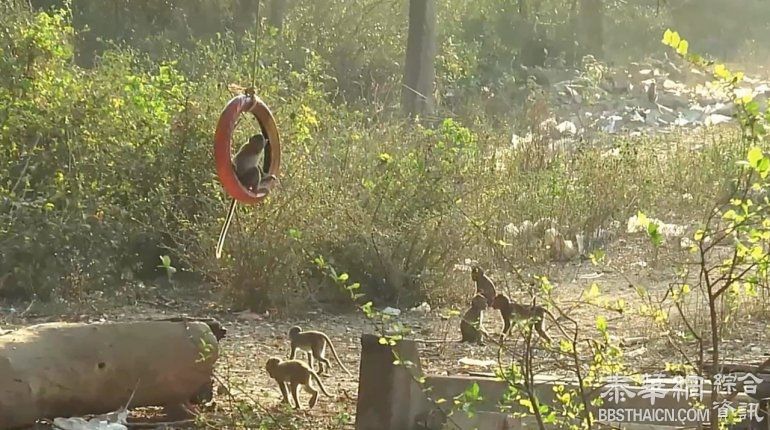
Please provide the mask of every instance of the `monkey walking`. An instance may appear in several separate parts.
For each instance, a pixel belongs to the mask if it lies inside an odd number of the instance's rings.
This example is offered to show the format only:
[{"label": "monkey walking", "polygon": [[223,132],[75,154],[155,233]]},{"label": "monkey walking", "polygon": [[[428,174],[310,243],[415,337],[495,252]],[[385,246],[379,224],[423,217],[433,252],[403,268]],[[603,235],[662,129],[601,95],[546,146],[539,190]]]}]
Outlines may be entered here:
[{"label": "monkey walking", "polygon": [[[262,134],[255,134],[249,138],[248,142],[242,145],[236,154],[232,164],[239,182],[252,192],[261,188],[262,185],[268,181],[277,179],[274,175],[270,174],[263,178],[261,169],[259,165],[259,157],[265,147],[267,142]],[[237,206],[237,201],[233,198],[218,240],[216,248],[216,257],[218,260],[221,256],[225,238]]]},{"label": "monkey walking", "polygon": [[348,375],[352,375],[350,371],[346,368],[339,358],[337,353],[330,339],[325,333],[318,331],[303,331],[297,326],[292,326],[288,333],[290,341],[290,359],[295,359],[297,349],[307,352],[308,362],[311,369],[313,368],[313,358],[317,359],[319,363],[319,369],[318,374],[323,374],[330,368],[330,363],[324,356],[327,343],[331,350],[336,361]]},{"label": "monkey walking", "polygon": [[509,298],[503,294],[499,294],[493,299],[492,308],[499,310],[504,321],[503,335],[508,334],[512,326],[511,320],[518,321],[529,320],[529,325],[535,329],[549,344],[552,340],[545,331],[545,315],[548,315],[554,322],[562,333],[568,337],[568,336],[558,324],[556,319],[552,313],[542,306],[533,304],[528,306],[513,302]]},{"label": "monkey walking", "polygon": [[318,395],[318,391],[313,388],[311,384],[311,379],[317,383],[324,395],[332,397],[327,391],[319,377],[305,362],[298,360],[281,360],[280,358],[272,357],[266,361],[265,368],[271,378],[275,379],[279,386],[283,398],[282,402],[291,404],[288,398],[286,383],[288,384],[294,402],[293,409],[301,409],[298,399],[298,389],[301,384],[303,389],[312,396],[309,402],[309,407],[313,408],[317,402]]},{"label": "monkey walking", "polygon": [[472,280],[476,283],[476,293],[483,295],[486,300],[487,306],[491,306],[496,294],[496,289],[492,280],[486,275],[481,267],[473,265],[471,273]]},{"label": "monkey walking", "polygon": [[482,327],[482,313],[487,307],[487,299],[481,294],[477,294],[471,299],[470,306],[463,316],[463,317],[460,323],[460,327],[462,338],[461,342],[474,342],[479,344],[483,344],[482,339],[483,328]]}]

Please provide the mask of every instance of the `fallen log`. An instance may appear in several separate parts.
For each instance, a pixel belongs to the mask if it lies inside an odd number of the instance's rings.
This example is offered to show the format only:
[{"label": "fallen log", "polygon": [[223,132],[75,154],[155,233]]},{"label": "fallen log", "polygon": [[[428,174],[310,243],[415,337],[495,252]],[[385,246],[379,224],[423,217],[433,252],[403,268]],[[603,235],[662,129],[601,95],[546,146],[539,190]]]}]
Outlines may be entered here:
[{"label": "fallen log", "polygon": [[214,364],[218,357],[218,343],[209,326],[202,322],[138,321],[140,322],[91,324],[50,323],[25,328],[0,336],[0,429],[33,425],[37,419],[107,413],[125,406],[133,391],[137,390],[129,407],[154,406],[175,406],[188,403],[200,390],[210,384]]}]

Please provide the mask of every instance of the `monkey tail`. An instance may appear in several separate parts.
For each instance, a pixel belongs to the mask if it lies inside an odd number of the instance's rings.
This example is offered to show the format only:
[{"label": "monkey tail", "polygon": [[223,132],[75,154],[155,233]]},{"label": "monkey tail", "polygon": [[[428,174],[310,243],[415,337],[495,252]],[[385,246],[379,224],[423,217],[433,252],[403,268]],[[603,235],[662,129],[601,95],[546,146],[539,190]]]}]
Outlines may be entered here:
[{"label": "monkey tail", "polygon": [[316,372],[311,370],[310,374],[314,381],[318,384],[320,389],[324,395],[328,397],[332,397],[333,396],[329,393],[328,393],[324,385],[319,377]]},{"label": "monkey tail", "polygon": [[352,376],[352,374],[344,365],[339,358],[335,348],[332,343],[330,339],[327,335],[324,334],[324,338],[332,352],[333,355],[336,361],[341,367],[348,375]]},{"label": "monkey tail", "polygon": [[545,312],[553,321],[556,326],[559,330],[565,337],[566,338],[568,339],[572,338],[566,333],[557,319],[548,309],[543,308]]},{"label": "monkey tail", "polygon": [[220,234],[217,244],[215,253],[216,259],[221,258],[223,248],[226,235],[230,224],[234,214],[237,202],[234,198],[231,204]]}]

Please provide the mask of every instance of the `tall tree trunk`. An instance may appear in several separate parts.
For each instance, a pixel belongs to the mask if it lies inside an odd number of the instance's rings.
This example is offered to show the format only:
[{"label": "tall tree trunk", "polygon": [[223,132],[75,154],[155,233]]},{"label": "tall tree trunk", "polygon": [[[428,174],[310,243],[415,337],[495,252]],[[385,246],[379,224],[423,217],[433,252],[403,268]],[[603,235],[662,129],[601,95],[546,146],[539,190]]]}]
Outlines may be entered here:
[{"label": "tall tree trunk", "polygon": [[603,0],[581,0],[581,11],[584,48],[590,53],[600,59],[603,55]]},{"label": "tall tree trunk", "polygon": [[573,67],[576,65],[579,55],[578,51],[579,47],[578,40],[578,0],[571,0],[568,28],[569,39],[564,41],[566,47],[565,58],[565,63],[569,66]]},{"label": "tall tree trunk", "polygon": [[280,32],[282,30],[284,18],[288,7],[288,0],[271,0],[270,5],[268,19],[269,24],[274,27]]},{"label": "tall tree trunk", "polygon": [[409,25],[405,65],[405,69],[402,92],[402,107],[407,116],[411,116],[432,114],[434,109],[433,88],[435,77],[435,70],[434,63],[436,52],[436,13],[434,0],[410,0],[409,11]]},{"label": "tall tree trunk", "polygon": [[233,24],[233,31],[239,34],[246,32],[254,31],[260,19],[260,0],[236,0],[234,5]]}]

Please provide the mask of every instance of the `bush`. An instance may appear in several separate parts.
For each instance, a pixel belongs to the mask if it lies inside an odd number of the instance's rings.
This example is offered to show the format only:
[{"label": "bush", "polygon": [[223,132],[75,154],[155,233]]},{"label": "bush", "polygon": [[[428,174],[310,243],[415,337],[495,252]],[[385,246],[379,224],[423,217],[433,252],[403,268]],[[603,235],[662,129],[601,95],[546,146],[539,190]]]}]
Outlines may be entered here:
[{"label": "bush", "polygon": [[[0,293],[7,297],[69,298],[98,290],[110,291],[159,276],[160,255],[170,255],[174,265],[225,291],[237,307],[299,309],[305,306],[349,304],[347,296],[312,263],[320,255],[359,282],[376,303],[410,306],[425,299],[437,304],[457,301],[471,290],[468,275],[454,267],[470,258],[490,269],[528,260],[533,246],[504,236],[504,225],[550,216],[567,231],[589,233],[644,208],[696,208],[713,195],[712,183],[727,174],[724,160],[741,153],[729,144],[705,145],[702,152],[654,138],[614,141],[599,137],[576,148],[557,149],[546,135],[533,145],[515,150],[508,148],[509,132],[496,118],[481,114],[412,125],[378,111],[382,106],[339,102],[339,66],[327,60],[329,53],[308,48],[298,34],[265,32],[256,41],[227,34],[196,42],[193,49],[177,42],[156,40],[154,57],[123,45],[106,50],[90,70],[73,65],[75,33],[67,10],[34,14],[22,6],[3,5],[0,74],[0,178],[2,233],[0,237]],[[228,202],[212,168],[212,129],[223,105],[230,96],[224,84],[256,82],[257,92],[275,111],[284,144],[282,185],[261,206],[241,207],[229,234],[224,260],[213,259],[214,246]],[[456,85],[474,85],[463,65],[451,75],[453,61],[474,61],[461,44],[455,56],[442,66]],[[243,120],[233,140],[240,142],[256,129],[254,121]],[[536,129],[540,118],[534,113],[523,126]]]}]

